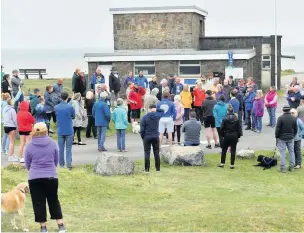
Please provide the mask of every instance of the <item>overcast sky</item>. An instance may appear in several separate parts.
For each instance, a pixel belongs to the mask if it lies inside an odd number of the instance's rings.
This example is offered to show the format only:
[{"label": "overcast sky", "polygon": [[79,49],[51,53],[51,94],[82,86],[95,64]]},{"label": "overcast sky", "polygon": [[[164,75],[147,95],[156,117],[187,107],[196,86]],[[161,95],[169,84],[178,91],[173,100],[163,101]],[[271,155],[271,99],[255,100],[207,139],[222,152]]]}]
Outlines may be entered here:
[{"label": "overcast sky", "polygon": [[[208,11],[209,12],[206,23],[206,36],[234,36],[263,35],[267,36],[274,33],[274,0],[182,0],[155,0],[151,1],[135,0],[110,0],[106,1],[102,0],[1,0],[1,6],[2,48],[85,48],[92,47],[113,48],[112,23],[112,16],[109,12],[109,8],[114,7],[125,7],[154,6],[195,5]],[[288,46],[304,46],[304,17],[303,13],[304,5],[304,0],[277,0],[278,18],[278,33],[283,35],[283,47]]]}]

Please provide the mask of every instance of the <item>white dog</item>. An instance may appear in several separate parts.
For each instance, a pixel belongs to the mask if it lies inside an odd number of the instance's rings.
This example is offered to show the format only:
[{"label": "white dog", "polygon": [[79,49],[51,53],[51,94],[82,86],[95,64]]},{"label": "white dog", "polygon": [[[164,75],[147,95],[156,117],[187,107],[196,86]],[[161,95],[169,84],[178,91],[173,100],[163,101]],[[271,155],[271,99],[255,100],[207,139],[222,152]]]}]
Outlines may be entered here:
[{"label": "white dog", "polygon": [[134,121],[133,123],[132,121],[132,132],[135,134],[139,134],[140,132],[140,126],[138,122]]}]

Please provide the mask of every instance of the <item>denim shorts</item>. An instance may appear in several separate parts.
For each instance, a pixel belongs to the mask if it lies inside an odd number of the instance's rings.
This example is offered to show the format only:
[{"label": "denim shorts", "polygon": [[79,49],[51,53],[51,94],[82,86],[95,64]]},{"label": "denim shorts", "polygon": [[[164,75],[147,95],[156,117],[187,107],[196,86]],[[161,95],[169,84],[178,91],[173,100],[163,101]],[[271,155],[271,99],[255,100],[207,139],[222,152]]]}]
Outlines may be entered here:
[{"label": "denim shorts", "polygon": [[167,129],[167,133],[172,133],[174,130],[174,123],[173,118],[169,117],[162,117],[159,122],[159,133],[163,134],[165,131],[165,129]]}]

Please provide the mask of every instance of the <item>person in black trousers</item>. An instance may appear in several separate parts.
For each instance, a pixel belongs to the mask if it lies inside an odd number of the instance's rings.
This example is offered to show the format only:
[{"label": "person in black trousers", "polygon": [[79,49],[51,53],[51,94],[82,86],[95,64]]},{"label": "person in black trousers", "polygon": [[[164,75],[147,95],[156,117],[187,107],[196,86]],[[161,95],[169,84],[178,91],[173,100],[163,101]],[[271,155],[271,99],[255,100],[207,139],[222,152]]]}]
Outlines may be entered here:
[{"label": "person in black trousers", "polygon": [[3,80],[1,84],[1,92],[4,93],[9,93],[11,96],[11,91],[12,89],[9,82],[10,78],[10,75],[9,74],[5,74],[3,78]]},{"label": "person in black trousers", "polygon": [[85,103],[85,107],[87,112],[88,122],[86,130],[86,138],[91,138],[91,131],[92,131],[94,138],[97,139],[97,133],[95,125],[95,120],[92,114],[92,109],[95,102],[94,97],[94,96],[93,92],[89,91],[88,91],[86,95]]},{"label": "person in black trousers", "polygon": [[230,168],[234,170],[234,166],[236,151],[237,144],[239,139],[242,135],[242,127],[240,122],[238,118],[233,112],[233,108],[230,104],[227,111],[227,115],[222,122],[221,127],[221,133],[223,137],[223,143],[221,157],[221,162],[218,166],[222,168],[224,167],[225,162],[226,158],[226,154],[229,147],[231,148],[231,159]]},{"label": "person in black trousers", "polygon": [[159,128],[159,121],[163,114],[163,110],[161,109],[156,112],[156,105],[153,104],[149,106],[149,111],[142,119],[140,123],[140,134],[143,140],[144,149],[145,155],[145,172],[149,174],[150,168],[150,157],[151,145],[153,148],[153,152],[154,154],[156,171],[159,172],[160,170],[160,156],[159,154],[160,150],[159,131],[158,126]]}]

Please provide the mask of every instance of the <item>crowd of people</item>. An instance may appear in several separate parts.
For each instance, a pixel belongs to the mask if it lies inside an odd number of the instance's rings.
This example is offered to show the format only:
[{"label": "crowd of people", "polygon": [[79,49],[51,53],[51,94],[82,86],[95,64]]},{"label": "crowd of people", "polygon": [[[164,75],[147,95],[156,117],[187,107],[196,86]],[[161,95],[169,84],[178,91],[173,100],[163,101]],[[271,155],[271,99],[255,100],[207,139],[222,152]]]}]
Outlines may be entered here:
[{"label": "crowd of people", "polygon": [[[13,70],[12,77],[8,74],[4,75],[1,88],[2,92],[1,112],[4,132],[2,140],[2,152],[8,155],[8,161],[24,163],[29,172],[29,181],[36,222],[40,223],[42,232],[46,232],[46,214],[45,201],[47,199],[52,219],[56,219],[61,232],[65,232],[60,204],[58,198],[58,181],[56,169],[57,163],[62,168],[66,167],[72,171],[72,145],[86,145],[83,141],[81,135],[82,128],[86,127],[86,138],[94,137],[97,141],[97,149],[101,152],[107,151],[105,144],[109,123],[113,120],[117,138],[117,152],[126,152],[126,130],[129,124],[138,131],[143,141],[145,163],[144,168],[146,173],[150,171],[150,154],[152,146],[156,171],[160,172],[160,148],[166,137],[169,148],[174,144],[186,146],[197,146],[201,144],[200,137],[202,127],[206,129],[207,144],[206,148],[211,150],[213,138],[215,148],[221,148],[221,159],[218,166],[224,168],[227,151],[231,152],[230,168],[234,169],[237,144],[243,135],[243,124],[246,130],[251,130],[257,133],[263,133],[262,125],[265,107],[269,115],[269,127],[275,128],[275,135],[280,153],[280,172],[286,172],[285,151],[287,147],[289,154],[289,170],[300,169],[302,164],[301,143],[304,133],[304,96],[296,77],[287,88],[286,97],[288,104],[283,107],[284,114],[276,120],[276,109],[278,105],[278,95],[275,87],[271,86],[266,94],[259,90],[252,77],[235,81],[232,76],[222,82],[211,74],[202,77],[197,80],[195,86],[191,87],[183,83],[181,78],[175,75],[170,75],[158,83],[156,75],[149,81],[140,70],[138,77],[133,77],[133,72],[129,71],[126,78],[121,83],[117,71],[113,68],[109,77],[109,90],[101,69],[98,68],[91,78],[89,84],[84,71],[77,68],[72,78],[72,87],[73,93],[71,97],[64,91],[63,80],[59,79],[55,84],[46,86],[44,93],[39,89],[30,90],[26,93],[22,90],[23,82],[20,78],[18,70]],[[58,145],[48,136],[54,132],[50,126],[51,121],[55,122],[58,139]],[[19,156],[15,155],[15,144],[17,133],[20,137]],[[124,89],[125,100],[119,97],[121,93],[121,85]],[[182,132],[184,136],[183,143],[181,138]]]}]

